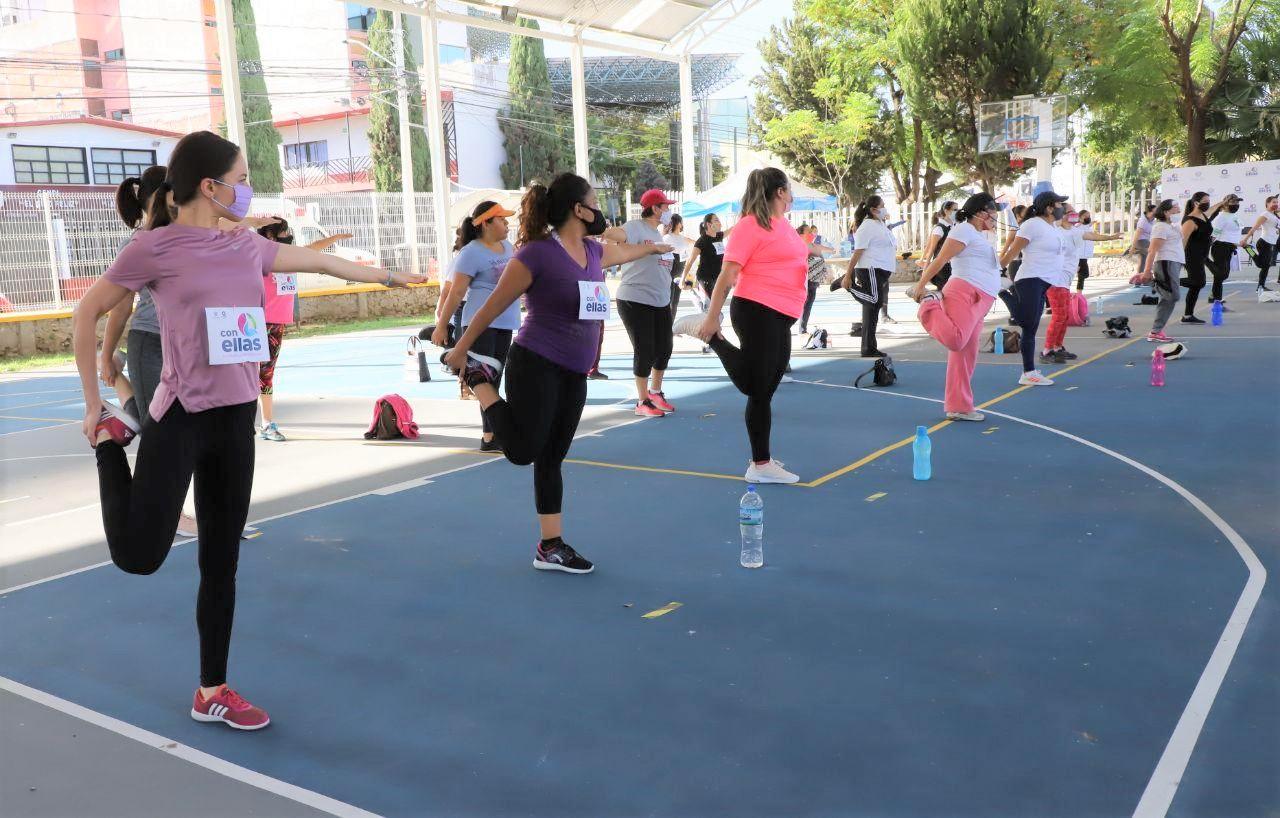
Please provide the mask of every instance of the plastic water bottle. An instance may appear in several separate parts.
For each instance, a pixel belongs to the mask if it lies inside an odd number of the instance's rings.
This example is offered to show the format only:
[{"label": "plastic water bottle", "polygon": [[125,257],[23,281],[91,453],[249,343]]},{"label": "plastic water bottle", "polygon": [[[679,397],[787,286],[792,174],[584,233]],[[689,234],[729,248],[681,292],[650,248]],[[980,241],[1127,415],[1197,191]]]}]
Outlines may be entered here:
[{"label": "plastic water bottle", "polygon": [[764,505],[762,497],[758,494],[754,485],[749,485],[746,492],[740,499],[739,518],[741,541],[741,565],[746,568],[758,568],[763,566],[763,511]]},{"label": "plastic water bottle", "polygon": [[1223,302],[1219,300],[1214,302],[1211,309],[1211,322],[1213,326],[1221,326],[1224,321],[1224,309]]},{"label": "plastic water bottle", "polygon": [[915,439],[913,445],[914,462],[913,467],[913,478],[922,481],[931,479],[931,441],[926,427],[922,425],[917,427]]},{"label": "plastic water bottle", "polygon": [[1150,384],[1153,386],[1162,387],[1165,385],[1165,374],[1166,364],[1163,350],[1157,349],[1153,353]]},{"label": "plastic water bottle", "polygon": [[1096,314],[1103,314],[1103,299],[1100,295],[1094,299],[1093,308],[1093,312]]},{"label": "plastic water bottle", "polygon": [[1004,330],[1000,327],[996,327],[993,334],[993,345],[994,353],[998,355],[1004,354]]}]

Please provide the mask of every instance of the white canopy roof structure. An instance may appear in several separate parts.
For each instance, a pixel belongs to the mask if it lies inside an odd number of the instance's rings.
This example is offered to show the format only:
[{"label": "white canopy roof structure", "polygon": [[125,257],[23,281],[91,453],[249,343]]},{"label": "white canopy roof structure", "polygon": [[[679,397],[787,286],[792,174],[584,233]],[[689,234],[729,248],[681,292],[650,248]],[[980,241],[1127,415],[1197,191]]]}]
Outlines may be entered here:
[{"label": "white canopy roof structure", "polygon": [[[729,214],[739,212],[741,199],[750,173],[763,165],[742,168],[711,189],[686,198],[682,205],[681,214],[686,218],[703,216],[708,213]],[[830,212],[838,209],[837,198],[792,180],[791,191],[794,198],[793,210]]]}]

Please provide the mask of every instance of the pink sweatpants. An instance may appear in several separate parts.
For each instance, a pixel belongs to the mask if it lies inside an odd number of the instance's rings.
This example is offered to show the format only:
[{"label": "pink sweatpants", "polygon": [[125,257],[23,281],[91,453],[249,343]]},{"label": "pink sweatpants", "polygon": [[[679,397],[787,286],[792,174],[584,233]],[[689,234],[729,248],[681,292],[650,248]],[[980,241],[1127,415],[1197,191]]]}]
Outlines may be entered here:
[{"label": "pink sweatpants", "polygon": [[1046,331],[1045,351],[1055,350],[1063,346],[1068,327],[1069,305],[1071,294],[1070,289],[1065,287],[1052,286],[1048,289],[1047,296],[1052,313],[1050,322]]},{"label": "pink sweatpants", "polygon": [[934,299],[926,300],[919,309],[918,317],[927,332],[949,350],[944,397],[944,411],[949,412],[969,412],[974,410],[971,380],[975,367],[984,319],[995,299],[965,281],[953,276],[945,285],[941,303]]}]

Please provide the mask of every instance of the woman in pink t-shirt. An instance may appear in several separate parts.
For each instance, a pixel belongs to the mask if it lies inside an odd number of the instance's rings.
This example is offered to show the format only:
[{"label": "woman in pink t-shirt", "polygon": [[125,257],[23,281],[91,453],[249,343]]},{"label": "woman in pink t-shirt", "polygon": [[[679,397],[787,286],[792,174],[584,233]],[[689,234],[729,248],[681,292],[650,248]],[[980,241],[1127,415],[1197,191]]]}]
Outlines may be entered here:
[{"label": "woman in pink t-shirt", "polygon": [[[186,491],[194,475],[199,532],[198,561],[201,576],[196,611],[200,643],[200,682],[189,713],[200,722],[221,722],[246,731],[267,726],[268,716],[225,685],[240,535],[247,520],[254,467],[254,429],[259,363],[266,358],[263,276],[276,271],[304,271],[387,285],[425,282],[426,278],[363,267],[328,255],[271,242],[248,230],[219,231],[219,218],[245,219],[252,195],[245,158],[234,144],[210,132],[195,132],[180,140],[171,154],[164,186],[153,198],[148,229],[138,233],[104,275],[85,294],[75,311],[73,344],[86,404],[84,432],[96,454],[104,528],[113,563],[130,574],[156,572],[170,551]],[[144,286],[151,289],[160,319],[164,364],[149,414],[156,421],[146,429],[132,475],[124,451],[138,429],[135,421],[100,398],[96,371],[96,323],[103,315]],[[117,379],[116,393],[124,401],[132,393],[124,377]]]},{"label": "woman in pink t-shirt", "polygon": [[[683,318],[676,332],[694,331],[719,356],[734,385],[747,396],[746,425],[753,455],[744,479],[754,483],[796,483],[799,475],[786,471],[770,453],[771,399],[785,372],[790,356],[791,328],[802,313],[806,296],[807,258],[812,250],[783,216],[793,200],[787,175],[777,168],[763,168],[750,173],[742,203],[742,217],[727,240],[721,272],[715,285],[707,314]],[[720,334],[721,310],[730,290],[734,290],[729,315],[742,347],[735,347]]]}]

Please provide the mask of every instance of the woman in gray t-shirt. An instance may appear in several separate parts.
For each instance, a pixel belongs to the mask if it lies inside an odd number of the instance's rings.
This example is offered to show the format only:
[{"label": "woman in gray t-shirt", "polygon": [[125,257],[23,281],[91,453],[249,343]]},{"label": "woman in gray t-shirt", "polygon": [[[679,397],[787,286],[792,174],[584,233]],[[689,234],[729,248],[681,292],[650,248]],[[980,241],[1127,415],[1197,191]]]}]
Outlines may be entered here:
[{"label": "woman in gray t-shirt", "polygon": [[[673,254],[647,255],[621,267],[621,281],[616,293],[617,308],[633,348],[633,369],[637,398],[635,413],[640,416],[659,417],[676,409],[664,398],[662,380],[672,352],[672,320],[671,301]],[[659,230],[659,225],[669,223],[672,214],[668,208],[675,203],[659,190],[648,190],[641,196],[642,218],[605,231],[605,241],[638,245],[665,244],[665,238]]]}]

